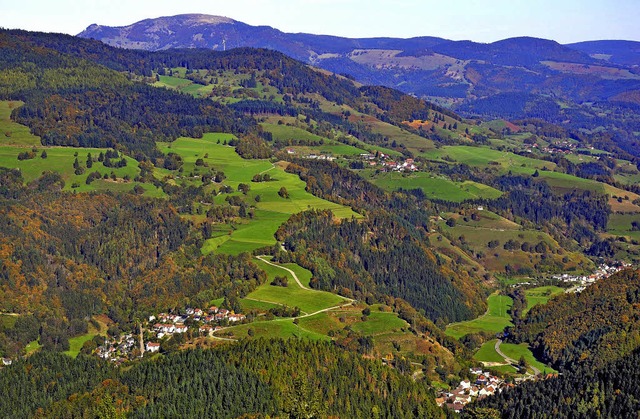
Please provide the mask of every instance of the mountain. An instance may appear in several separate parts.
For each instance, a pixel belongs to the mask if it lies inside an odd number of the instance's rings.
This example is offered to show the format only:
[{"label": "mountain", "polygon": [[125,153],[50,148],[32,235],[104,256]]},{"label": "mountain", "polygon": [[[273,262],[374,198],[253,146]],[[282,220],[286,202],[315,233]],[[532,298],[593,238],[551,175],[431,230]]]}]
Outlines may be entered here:
[{"label": "mountain", "polygon": [[267,26],[253,26],[223,17],[203,15],[179,15],[145,20],[125,27],[90,26],[77,36],[96,39],[113,46],[151,50],[162,50],[170,48],[202,48],[220,50],[246,46],[273,49],[308,64],[339,74],[347,75],[364,84],[387,86],[421,98],[427,98],[467,116],[514,119],[537,118],[575,130],[598,131],[603,127],[614,136],[613,141],[625,152],[636,156],[640,155],[635,132],[640,132],[640,122],[634,109],[640,104],[640,70],[637,66],[639,43],[627,41],[599,41],[567,45],[562,45],[554,41],[529,37],[511,38],[487,44],[468,41],[454,41],[436,37],[396,38],[368,38],[354,39],[332,36],[283,32]]},{"label": "mountain", "polygon": [[636,67],[640,66],[640,42],[620,40],[604,40],[600,41],[588,41],[566,45],[569,47],[576,50],[590,55],[591,57],[606,61],[610,63],[626,66],[632,66]]}]

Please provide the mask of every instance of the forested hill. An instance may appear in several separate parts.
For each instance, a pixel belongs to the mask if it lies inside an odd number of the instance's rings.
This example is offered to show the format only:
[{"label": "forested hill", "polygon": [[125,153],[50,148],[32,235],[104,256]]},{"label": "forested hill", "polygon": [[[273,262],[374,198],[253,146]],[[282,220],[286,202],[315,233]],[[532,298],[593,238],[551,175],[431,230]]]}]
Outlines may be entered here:
[{"label": "forested hill", "polygon": [[640,352],[637,350],[621,359],[594,370],[591,366],[582,366],[571,372],[539,381],[530,381],[491,397],[486,398],[465,409],[461,417],[466,419],[481,418],[527,419],[534,418],[612,418],[627,419],[636,418],[640,407],[640,385]]},{"label": "forested hill", "polygon": [[640,301],[640,270],[627,270],[596,283],[577,294],[569,293],[555,299],[548,304],[533,307],[526,317],[513,328],[512,333],[515,340],[529,342],[540,357],[560,369],[576,368],[581,365],[600,367],[611,361],[625,356],[640,346],[640,318],[637,305]]},{"label": "forested hill", "polygon": [[362,83],[382,85],[424,98],[438,101],[467,116],[479,115],[485,118],[538,118],[561,125],[577,132],[607,128],[620,148],[638,157],[637,133],[640,125],[637,108],[639,102],[640,78],[637,67],[638,62],[637,43],[621,41],[600,41],[563,45],[551,40],[523,37],[512,38],[486,44],[470,41],[454,41],[433,37],[420,37],[408,39],[379,38],[355,39],[306,34],[288,34],[267,26],[256,27],[225,18],[203,15],[179,15],[146,20],[120,28],[92,25],[78,35],[121,47],[154,50],[169,48],[203,48],[219,50],[250,46],[273,49],[305,62],[338,74],[347,74]]},{"label": "forested hill", "polygon": [[[457,121],[461,119],[450,111],[391,89],[380,87],[361,87],[349,79],[323,73],[277,52],[248,48],[222,52],[195,50],[179,50],[152,52],[123,50],[107,46],[99,42],[62,35],[17,31],[0,31],[0,50],[6,58],[0,66],[0,99],[21,99],[27,103],[15,115],[16,120],[30,127],[35,134],[41,135],[45,145],[112,147],[118,144],[138,157],[159,157],[153,141],[171,141],[179,136],[200,137],[203,132],[231,132],[240,135],[257,131],[254,119],[245,117],[244,113],[262,113],[297,114],[301,107],[316,120],[336,124],[363,141],[380,141],[365,128],[351,121],[347,117],[338,117],[321,109],[319,103],[307,97],[317,95],[333,104],[346,104],[377,119],[408,129],[402,122],[417,119],[426,119],[435,112]],[[255,98],[226,108],[218,103],[147,86],[153,73],[165,74],[166,69],[176,67],[213,71],[230,71],[262,77],[283,95],[284,102]],[[414,131],[428,139],[434,135],[427,131]]]},{"label": "forested hill", "polygon": [[82,356],[75,360],[61,354],[40,353],[0,370],[0,389],[4,395],[0,400],[0,412],[10,412],[13,418],[108,417],[168,417],[197,418],[258,417],[441,418],[445,415],[435,404],[432,393],[425,385],[384,366],[378,361],[363,359],[360,355],[343,351],[330,344],[304,341],[257,340],[215,350],[194,350],[176,353],[157,360],[146,360],[125,369],[113,369],[106,361]]}]

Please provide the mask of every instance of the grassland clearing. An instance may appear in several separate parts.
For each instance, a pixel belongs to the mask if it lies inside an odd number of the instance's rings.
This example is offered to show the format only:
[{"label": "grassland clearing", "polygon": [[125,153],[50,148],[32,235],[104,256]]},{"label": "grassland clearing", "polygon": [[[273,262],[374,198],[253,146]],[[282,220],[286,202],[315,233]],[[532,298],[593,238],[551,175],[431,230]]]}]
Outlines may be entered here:
[{"label": "grassland clearing", "polygon": [[484,343],[480,348],[474,355],[474,359],[481,362],[494,363],[504,363],[505,361],[503,357],[498,354],[495,350],[495,345],[498,339],[493,339]]},{"label": "grassland clearing", "polygon": [[475,319],[467,321],[449,324],[444,332],[448,335],[458,339],[470,333],[484,332],[497,333],[503,331],[505,327],[512,326],[511,318],[507,311],[512,307],[513,301],[510,297],[495,293],[487,298],[488,309],[485,314]]},{"label": "grassland clearing", "polygon": [[420,154],[430,159],[440,161],[454,161],[476,167],[496,167],[505,172],[510,170],[514,173],[523,173],[530,174],[537,170],[545,168],[552,170],[556,167],[555,163],[525,157],[509,152],[500,151],[485,147],[459,146],[446,146],[438,149],[429,150]]},{"label": "grassland clearing", "polygon": [[543,373],[553,373],[557,372],[552,368],[541,362],[536,359],[526,343],[516,344],[505,343],[503,342],[500,346],[500,350],[508,357],[517,361],[522,357],[526,360],[527,364],[536,368]]},{"label": "grassland clearing", "polygon": [[565,289],[555,286],[543,286],[525,290],[526,299],[527,303],[527,308],[523,311],[523,315],[527,313],[530,309],[536,305],[541,304],[546,304],[549,300],[555,296],[563,293]]},{"label": "grassland clearing", "polygon": [[[268,264],[260,260],[256,260],[257,265],[267,273],[268,279],[266,283],[260,286],[246,297],[250,299],[276,304],[286,305],[290,307],[299,307],[303,314],[309,314],[333,307],[348,303],[348,301],[342,297],[328,292],[301,288],[296,282],[290,273],[279,267]],[[269,283],[277,276],[285,276],[288,280],[288,287],[273,286]],[[305,278],[310,277],[311,273],[298,266],[296,273],[306,271]]]},{"label": "grassland clearing", "polygon": [[85,342],[92,340],[95,336],[100,335],[105,336],[108,328],[107,324],[103,318],[103,316],[99,316],[101,317],[94,318],[99,327],[97,329],[93,323],[89,323],[88,328],[88,333],[70,338],[69,339],[69,349],[63,353],[76,359]]},{"label": "grassland clearing", "polygon": [[[592,267],[592,263],[583,254],[576,252],[567,252],[559,254],[560,245],[547,233],[536,230],[522,230],[520,226],[507,220],[503,220],[485,211],[479,211],[480,215],[487,213],[489,218],[484,218],[480,216],[477,220],[457,214],[443,214],[443,218],[456,218],[456,224],[452,227],[448,226],[445,221],[439,221],[438,224],[443,234],[450,238],[453,243],[462,246],[474,254],[488,270],[499,272],[508,271],[513,274],[525,274],[536,265],[546,264],[562,266],[566,270],[584,270]],[[544,253],[536,252],[534,248],[540,243],[544,243],[548,248],[545,258],[542,257]],[[506,242],[510,242],[516,247],[504,249]],[[527,251],[521,249],[525,243],[530,247]]]},{"label": "grassland clearing", "polygon": [[[257,338],[281,338],[285,339],[292,338],[300,338],[312,340],[323,340],[328,341],[332,339],[329,336],[307,330],[303,326],[294,324],[292,319],[279,319],[270,321],[257,321],[252,323],[226,328],[216,333],[216,336],[227,337],[237,339],[250,337]],[[252,332],[249,332],[250,328]]]},{"label": "grassland clearing", "polygon": [[366,178],[376,185],[381,187],[389,191],[394,191],[401,188],[409,190],[412,189],[422,189],[427,197],[434,199],[441,199],[456,202],[460,202],[470,199],[495,199],[502,195],[501,192],[489,186],[472,181],[456,182],[424,172],[406,173],[392,172],[375,174],[374,170],[366,170],[361,172]]},{"label": "grassland clearing", "polygon": [[[310,209],[329,209],[339,218],[361,217],[349,208],[314,196],[305,190],[306,184],[295,174],[288,173],[283,169],[287,165],[274,164],[267,160],[249,160],[241,158],[234,148],[223,144],[235,138],[229,134],[208,133],[202,139],[186,138],[182,137],[172,143],[160,143],[158,148],[165,153],[172,152],[179,154],[184,161],[182,175],[157,169],[156,176],[161,177],[168,175],[173,176],[175,181],[184,184],[202,184],[201,180],[195,176],[203,168],[224,172],[226,178],[221,184],[229,186],[236,192],[240,182],[249,185],[251,190],[245,195],[239,192],[218,195],[214,199],[215,204],[222,205],[228,196],[238,196],[250,205],[255,207],[254,217],[250,219],[242,219],[225,227],[221,226],[217,234],[206,241],[202,249],[203,254],[213,252],[236,254],[275,244],[274,234],[278,227],[288,219],[290,215]],[[269,172],[273,180],[268,182],[252,182],[253,175]],[[278,193],[283,186],[287,191],[290,198],[282,198]],[[195,165],[200,158],[208,167]],[[211,191],[218,185],[212,183],[206,187]]]},{"label": "grassland clearing", "polygon": [[0,101],[0,145],[7,146],[28,147],[41,146],[41,142],[40,137],[31,134],[29,127],[17,123],[11,120],[10,116],[12,111],[23,105],[23,102],[19,101]]}]

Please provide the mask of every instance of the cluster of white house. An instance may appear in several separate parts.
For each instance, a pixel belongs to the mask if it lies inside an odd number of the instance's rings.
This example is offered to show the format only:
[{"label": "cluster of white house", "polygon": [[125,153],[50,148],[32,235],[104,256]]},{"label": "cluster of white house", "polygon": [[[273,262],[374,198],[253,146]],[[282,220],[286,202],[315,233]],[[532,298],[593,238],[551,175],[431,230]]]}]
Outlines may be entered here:
[{"label": "cluster of white house", "polygon": [[572,275],[568,274],[556,275],[552,278],[560,280],[566,283],[572,283],[576,285],[569,290],[569,291],[578,293],[584,290],[588,286],[602,279],[608,278],[611,275],[623,270],[631,267],[631,264],[621,262],[617,262],[614,264],[608,265],[606,264],[600,265],[594,273],[590,275]]},{"label": "cluster of white house", "polygon": [[105,339],[105,343],[97,348],[95,353],[101,358],[115,362],[120,362],[126,359],[128,359],[136,343],[135,337],[131,334],[125,334],[113,340]]},{"label": "cluster of white house", "polygon": [[439,406],[446,405],[449,409],[458,413],[462,411],[467,404],[476,399],[481,399],[487,396],[500,392],[507,387],[513,387],[514,385],[506,382],[502,379],[478,368],[471,368],[470,373],[476,376],[475,381],[471,380],[465,380],[461,381],[458,387],[449,391],[443,391],[436,400]]},{"label": "cluster of white house", "polygon": [[153,315],[149,317],[149,324],[153,323],[151,329],[155,332],[158,339],[162,339],[164,336],[171,335],[175,333],[186,333],[190,328],[184,323],[189,319],[199,323],[205,323],[199,327],[199,333],[208,334],[216,329],[208,325],[211,323],[219,323],[225,321],[232,323],[241,322],[247,318],[244,314],[235,313],[229,310],[212,306],[206,311],[199,308],[187,308],[183,314],[174,314],[160,313],[157,317]]},{"label": "cluster of white house", "polygon": [[368,153],[364,153],[360,154],[361,159],[368,161],[368,165],[372,167],[380,165],[383,171],[412,172],[419,170],[415,164],[414,159],[410,158],[405,159],[403,162],[398,162],[389,160],[390,156],[383,153],[378,153],[375,155]]}]

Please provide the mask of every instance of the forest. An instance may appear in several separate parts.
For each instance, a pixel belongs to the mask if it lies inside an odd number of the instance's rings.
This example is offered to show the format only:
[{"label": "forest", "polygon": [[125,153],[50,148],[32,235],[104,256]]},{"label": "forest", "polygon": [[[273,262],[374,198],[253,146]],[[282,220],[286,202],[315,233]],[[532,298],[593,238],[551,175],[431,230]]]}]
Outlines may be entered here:
[{"label": "forest", "polygon": [[510,332],[512,339],[517,342],[530,342],[534,351],[543,359],[548,361],[555,367],[562,370],[570,370],[584,364],[593,368],[602,368],[605,364],[625,356],[640,346],[640,318],[637,312],[640,293],[640,271],[628,270],[609,277],[606,282],[593,284],[578,294],[565,294],[544,305],[533,307],[521,321],[517,322]]},{"label": "forest", "polygon": [[41,352],[0,371],[0,388],[5,396],[0,399],[0,411],[11,412],[14,418],[130,417],[139,418],[164,416],[189,418],[206,417],[291,417],[296,418],[333,416],[359,418],[377,417],[384,418],[443,418],[445,413],[435,405],[431,391],[422,383],[418,383],[377,361],[366,359],[355,353],[347,352],[327,343],[291,340],[257,340],[211,350],[191,350],[178,352],[162,358],[142,361],[129,368],[114,369],[104,361],[80,355],[76,360],[57,353]]}]

